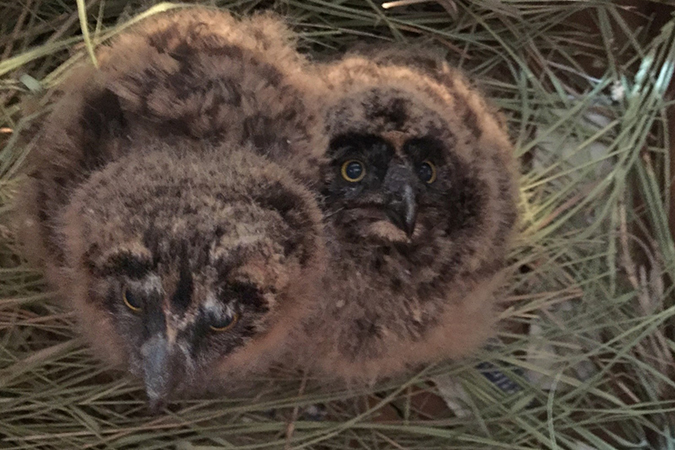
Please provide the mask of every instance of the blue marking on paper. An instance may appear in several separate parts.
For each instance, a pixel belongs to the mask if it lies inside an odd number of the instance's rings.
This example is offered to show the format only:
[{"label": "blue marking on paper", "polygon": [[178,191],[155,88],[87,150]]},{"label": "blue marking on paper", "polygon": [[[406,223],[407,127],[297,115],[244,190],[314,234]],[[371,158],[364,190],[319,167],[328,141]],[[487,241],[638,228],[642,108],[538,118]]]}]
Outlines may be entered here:
[{"label": "blue marking on paper", "polygon": [[[508,394],[513,394],[522,390],[522,388],[497,366],[490,362],[482,362],[475,367],[481,372],[481,374],[484,376],[492,383],[504,392]],[[515,367],[511,367],[510,370],[519,376],[523,376],[522,369]]]}]

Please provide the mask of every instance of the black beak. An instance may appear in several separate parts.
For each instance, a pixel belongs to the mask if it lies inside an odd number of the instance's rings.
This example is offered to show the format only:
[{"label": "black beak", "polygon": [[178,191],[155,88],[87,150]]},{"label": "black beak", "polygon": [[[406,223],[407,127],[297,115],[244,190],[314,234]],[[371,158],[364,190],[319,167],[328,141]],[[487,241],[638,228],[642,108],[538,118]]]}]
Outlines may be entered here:
[{"label": "black beak", "polygon": [[387,216],[392,223],[405,232],[408,238],[412,237],[415,229],[417,213],[417,200],[412,185],[405,183],[398,191],[393,193],[387,207]]},{"label": "black beak", "polygon": [[169,344],[164,336],[156,334],[142,345],[141,352],[143,359],[143,368],[144,380],[150,408],[153,413],[159,412],[164,406],[171,391],[172,385],[172,369],[170,366],[170,351]]}]

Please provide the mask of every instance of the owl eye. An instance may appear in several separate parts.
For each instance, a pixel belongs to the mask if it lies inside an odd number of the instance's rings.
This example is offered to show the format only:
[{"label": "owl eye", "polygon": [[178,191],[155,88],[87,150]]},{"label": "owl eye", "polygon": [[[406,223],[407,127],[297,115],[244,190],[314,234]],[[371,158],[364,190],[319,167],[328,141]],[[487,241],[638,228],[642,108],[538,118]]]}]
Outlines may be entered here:
[{"label": "owl eye", "polygon": [[135,312],[140,311],[142,306],[139,298],[135,295],[128,289],[124,289],[123,296],[123,300],[125,305],[130,309]]},{"label": "owl eye", "polygon": [[210,326],[211,330],[218,332],[222,332],[227,331],[233,327],[239,320],[239,316],[236,312],[233,316],[228,316],[218,319],[214,320],[214,321]]},{"label": "owl eye", "polygon": [[437,173],[436,168],[434,164],[427,160],[425,161],[419,166],[418,173],[419,178],[424,182],[428,184],[432,184],[437,178]]},{"label": "owl eye", "polygon": [[348,160],[343,164],[341,169],[341,173],[344,179],[350,182],[358,182],[362,180],[366,174],[365,165],[361,161],[355,160]]}]

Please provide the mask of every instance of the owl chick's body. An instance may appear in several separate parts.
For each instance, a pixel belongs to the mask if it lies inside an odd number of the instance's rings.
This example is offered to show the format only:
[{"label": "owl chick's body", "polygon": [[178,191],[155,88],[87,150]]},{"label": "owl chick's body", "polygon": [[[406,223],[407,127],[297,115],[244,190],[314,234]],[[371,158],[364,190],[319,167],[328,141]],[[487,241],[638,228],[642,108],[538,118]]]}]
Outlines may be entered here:
[{"label": "owl chick's body", "polygon": [[352,381],[370,381],[395,374],[422,363],[463,356],[479,347],[495,329],[494,292],[500,284],[508,246],[516,218],[515,164],[512,148],[500,118],[460,74],[430,58],[385,52],[374,58],[355,54],[320,69],[327,86],[326,130],[330,141],[326,154],[328,160],[322,168],[322,196],[330,260],[316,312],[307,323],[304,336],[298,338],[306,350],[304,363],[313,365],[326,375]]},{"label": "owl chick's body", "polygon": [[134,31],[119,36],[112,46],[101,51],[101,70],[105,75],[107,87],[118,96],[123,108],[145,136],[151,127],[164,137],[176,135],[214,142],[250,143],[255,151],[286,165],[303,179],[318,168],[316,160],[326,142],[323,134],[314,132],[321,126],[317,103],[319,92],[305,67],[308,63],[294,50],[294,36],[279,19],[271,15],[258,15],[237,21],[222,11],[197,8],[164,15],[149,20]]},{"label": "owl chick's body", "polygon": [[310,90],[302,90],[301,58],[291,49],[288,31],[274,18],[259,16],[239,22],[223,12],[191,9],[148,19],[99,53],[100,71],[86,66],[75,71],[41,132],[28,171],[29,176],[19,208],[25,215],[19,225],[30,259],[44,266],[49,281],[79,316],[84,332],[105,361],[127,366],[144,379],[150,400],[158,405],[174,391],[199,391],[263,363],[303,315],[321,271],[323,246],[321,216],[315,200],[301,180],[314,178],[312,162],[317,143],[309,132],[318,117],[309,106]]}]

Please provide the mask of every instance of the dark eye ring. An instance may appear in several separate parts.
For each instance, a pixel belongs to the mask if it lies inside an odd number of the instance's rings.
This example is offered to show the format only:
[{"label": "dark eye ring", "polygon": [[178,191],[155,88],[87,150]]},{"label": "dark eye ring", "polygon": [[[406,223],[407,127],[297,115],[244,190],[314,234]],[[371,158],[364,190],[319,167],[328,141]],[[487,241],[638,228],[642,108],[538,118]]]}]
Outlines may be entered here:
[{"label": "dark eye ring", "polygon": [[341,168],[342,177],[346,180],[350,182],[359,182],[365,177],[366,173],[365,165],[361,161],[357,160],[349,160],[344,162]]},{"label": "dark eye ring", "polygon": [[142,306],[139,299],[133,294],[132,294],[128,288],[125,288],[123,292],[123,301],[126,306],[132,311],[137,312],[141,310]]},{"label": "dark eye ring", "polygon": [[226,318],[221,319],[217,322],[210,325],[211,330],[217,332],[224,332],[230,330],[238,322],[239,318],[239,314],[235,313],[234,315],[225,317]]},{"label": "dark eye ring", "polygon": [[418,175],[420,179],[424,182],[428,184],[432,184],[436,180],[437,176],[437,171],[435,166],[430,160],[425,160],[420,166],[418,170]]}]

